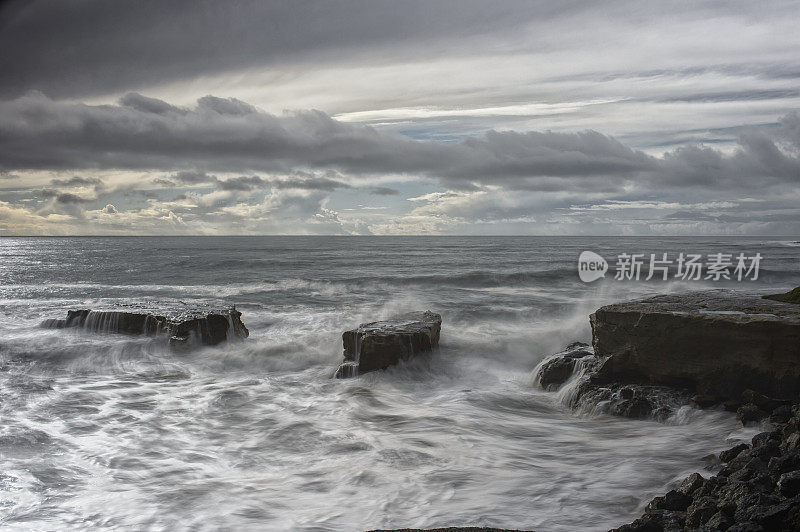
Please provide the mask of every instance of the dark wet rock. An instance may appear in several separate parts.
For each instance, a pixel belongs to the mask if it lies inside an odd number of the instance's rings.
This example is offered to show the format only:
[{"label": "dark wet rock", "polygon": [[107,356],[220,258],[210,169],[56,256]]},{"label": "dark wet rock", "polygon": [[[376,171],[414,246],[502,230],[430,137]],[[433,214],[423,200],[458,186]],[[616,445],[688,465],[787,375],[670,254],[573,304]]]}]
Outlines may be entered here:
[{"label": "dark wet rock", "polygon": [[792,415],[792,411],[791,406],[787,405],[783,405],[774,409],[771,413],[769,417],[769,421],[774,424],[778,424],[787,423],[791,419]]},{"label": "dark wet rock", "polygon": [[746,523],[737,523],[726,529],[730,532],[765,532],[765,529],[760,525],[753,523],[748,522]]},{"label": "dark wet rock", "polygon": [[800,395],[800,306],[733,292],[717,290],[658,296],[652,298],[602,307],[590,316],[595,353],[605,361],[598,373],[608,382],[668,385],[689,388],[702,395],[715,396],[725,400],[738,400],[743,392],[748,389],[778,399],[791,399]]},{"label": "dark wet rock", "polygon": [[700,488],[705,484],[706,480],[698,473],[694,473],[682,481],[682,483],[677,490],[685,495],[689,496],[693,494]]},{"label": "dark wet rock", "polygon": [[800,493],[800,471],[794,471],[792,472],[782,474],[777,485],[779,491],[783,496],[792,497]]},{"label": "dark wet rock", "polygon": [[630,524],[624,525],[611,531],[614,532],[678,532],[684,530],[685,520],[685,513],[666,510],[653,510]]},{"label": "dark wet rock", "polygon": [[649,512],[655,510],[664,510],[685,512],[692,501],[692,498],[686,494],[678,490],[671,490],[664,495],[653,499],[649,504],[646,510]]},{"label": "dark wet rock", "polygon": [[692,402],[701,408],[709,408],[718,404],[722,402],[721,398],[717,396],[711,395],[696,394],[692,398]]},{"label": "dark wet rock", "polygon": [[402,360],[408,359],[420,353],[430,351],[438,345],[442,321],[440,315],[428,311],[408,313],[388,320],[361,324],[358,328],[343,332],[344,362],[336,372],[335,377],[340,378],[355,376],[361,373],[383,369],[396,364]]},{"label": "dark wet rock", "polygon": [[41,326],[47,328],[79,328],[88,332],[99,333],[113,333],[154,337],[162,337],[168,339],[171,346],[204,345],[215,345],[232,338],[245,338],[249,336],[249,332],[241,320],[241,313],[234,307],[221,309],[190,307],[182,303],[171,302],[161,307],[133,304],[120,306],[114,309],[80,310],[68,310],[66,319],[57,319],[45,320]]},{"label": "dark wet rock", "polygon": [[752,404],[764,411],[770,413],[782,406],[788,406],[791,412],[791,401],[776,399],[750,389],[748,389],[743,391],[740,397],[742,404]]},{"label": "dark wet rock", "polygon": [[686,513],[686,526],[689,528],[698,528],[703,525],[715,515],[718,511],[717,506],[718,501],[715,498],[706,496],[697,498],[688,506]]},{"label": "dark wet rock", "polygon": [[539,383],[543,389],[550,391],[556,390],[568,380],[574,372],[576,363],[574,358],[564,357],[556,357],[544,363],[539,372]]},{"label": "dark wet rock", "polygon": [[743,424],[756,423],[767,417],[768,414],[753,404],[746,404],[737,409],[737,417]]},{"label": "dark wet rock", "polygon": [[664,386],[654,386],[608,382],[597,374],[603,361],[593,353],[590,347],[578,343],[569,345],[567,349],[544,360],[536,369],[535,380],[542,388],[552,391],[560,388],[572,379],[576,379],[575,393],[570,395],[571,407],[604,412],[613,415],[638,419],[652,419],[664,421],[683,405],[688,404],[690,395],[687,391]]},{"label": "dark wet rock", "polygon": [[797,287],[786,293],[767,295],[763,296],[764,299],[769,299],[771,300],[789,303],[800,304],[800,287]]},{"label": "dark wet rock", "polygon": [[746,443],[742,443],[724,451],[719,454],[719,458],[721,462],[726,463],[731,461],[738,456],[744,451],[749,449],[749,447]]},{"label": "dark wet rock", "polygon": [[730,527],[732,523],[732,519],[728,517],[725,513],[721,512],[717,512],[707,521],[704,526],[704,530],[715,531],[722,531],[726,530]]}]

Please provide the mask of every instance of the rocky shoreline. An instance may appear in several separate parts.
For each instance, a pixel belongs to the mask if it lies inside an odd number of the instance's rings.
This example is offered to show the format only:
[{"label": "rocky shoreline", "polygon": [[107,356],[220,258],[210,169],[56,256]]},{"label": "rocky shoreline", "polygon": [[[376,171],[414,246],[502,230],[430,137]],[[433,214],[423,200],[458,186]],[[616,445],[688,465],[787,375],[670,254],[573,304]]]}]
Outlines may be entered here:
[{"label": "rocky shoreline", "polygon": [[679,487],[651,500],[641,518],[614,530],[629,532],[701,530],[716,531],[800,531],[800,308],[788,298],[763,298],[721,291],[664,296],[603,307],[592,315],[593,346],[576,342],[542,362],[535,371],[535,383],[547,391],[559,391],[569,406],[632,418],[665,421],[680,407],[719,408],[734,412],[743,424],[765,428],[747,444],[740,444],[719,454],[715,474],[706,478],[695,472],[684,480]]},{"label": "rocky shoreline", "polygon": [[[650,501],[642,517],[614,530],[620,532],[671,531],[691,530],[744,532],[769,531],[800,531],[800,403],[775,405],[771,412],[766,412],[770,429],[754,436],[750,444],[739,444],[719,454],[720,471],[706,479],[697,472],[684,479],[680,486]],[[752,403],[744,406],[761,408]]]}]

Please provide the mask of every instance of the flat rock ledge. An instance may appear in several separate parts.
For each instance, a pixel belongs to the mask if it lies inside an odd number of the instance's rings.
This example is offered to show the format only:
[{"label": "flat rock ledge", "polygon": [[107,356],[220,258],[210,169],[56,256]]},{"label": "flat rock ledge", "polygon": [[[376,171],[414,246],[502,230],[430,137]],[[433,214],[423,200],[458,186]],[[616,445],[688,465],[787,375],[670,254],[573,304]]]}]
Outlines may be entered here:
[{"label": "flat rock ledge", "polygon": [[163,308],[154,308],[142,305],[132,305],[121,308],[92,310],[88,309],[69,310],[65,319],[47,319],[40,325],[45,328],[78,328],[95,333],[113,333],[167,338],[170,346],[177,348],[194,345],[216,345],[227,340],[248,337],[249,333],[241,319],[241,314],[234,306],[229,308],[196,308],[183,305],[171,304]]},{"label": "flat rock ledge", "polygon": [[436,347],[439,341],[442,319],[440,315],[429,311],[403,314],[387,320],[361,324],[358,328],[346,331],[342,335],[344,351],[344,361],[337,370],[334,377],[339,378],[353,377],[366,372],[384,369],[421,353],[429,351]]},{"label": "flat rock ledge", "polygon": [[597,370],[598,378],[610,382],[670,386],[680,387],[721,402],[739,399],[745,390],[751,390],[776,399],[793,400],[800,397],[800,305],[765,299],[760,296],[722,290],[655,296],[647,299],[604,306],[590,316],[593,335],[593,348],[603,364]]}]

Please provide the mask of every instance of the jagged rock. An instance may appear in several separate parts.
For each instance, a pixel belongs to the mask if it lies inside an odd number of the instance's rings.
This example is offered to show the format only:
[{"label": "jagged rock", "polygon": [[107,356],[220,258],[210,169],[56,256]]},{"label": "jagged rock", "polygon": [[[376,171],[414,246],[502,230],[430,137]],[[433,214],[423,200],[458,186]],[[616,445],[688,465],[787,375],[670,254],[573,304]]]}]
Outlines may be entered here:
[{"label": "jagged rock", "polygon": [[719,531],[723,531],[729,528],[732,522],[728,516],[722,512],[717,512],[705,523],[704,530]]},{"label": "jagged rock", "polygon": [[691,495],[704,485],[706,481],[699,473],[693,473],[682,482],[677,490],[685,495]]},{"label": "jagged rock", "polygon": [[687,509],[686,514],[686,526],[689,528],[698,528],[703,525],[715,515],[718,511],[717,506],[718,500],[712,497],[701,497],[694,500]]},{"label": "jagged rock", "polygon": [[731,461],[738,456],[745,450],[749,449],[749,447],[746,443],[742,443],[735,446],[727,450],[723,451],[719,454],[719,458],[721,462],[726,463]]},{"label": "jagged rock", "polygon": [[800,471],[793,471],[793,472],[782,474],[777,484],[779,492],[783,495],[788,497],[792,497],[800,493]]},{"label": "jagged rock", "polygon": [[713,395],[725,400],[736,400],[747,389],[778,399],[792,399],[800,394],[800,306],[727,291],[705,291],[663,296],[602,307],[590,316],[595,353],[605,361],[597,374],[609,382],[672,385],[690,388],[703,395]]},{"label": "jagged rock", "polygon": [[432,350],[438,345],[442,321],[440,315],[427,311],[408,313],[388,320],[361,324],[358,328],[343,332],[344,362],[337,370],[335,377],[340,378],[350,377],[367,372],[386,368],[420,353]]},{"label": "jagged rock", "polygon": [[215,345],[232,338],[245,338],[249,336],[249,332],[241,320],[241,313],[233,307],[228,309],[202,309],[189,307],[182,304],[171,303],[162,308],[154,308],[144,305],[130,305],[124,309],[76,310],[68,310],[66,319],[52,319],[43,321],[42,328],[79,328],[89,332],[100,333],[114,333],[166,338],[173,347],[197,344],[208,345]]},{"label": "jagged rock", "polygon": [[753,404],[746,404],[737,409],[737,417],[743,424],[754,423],[758,422],[765,418],[768,414]]}]

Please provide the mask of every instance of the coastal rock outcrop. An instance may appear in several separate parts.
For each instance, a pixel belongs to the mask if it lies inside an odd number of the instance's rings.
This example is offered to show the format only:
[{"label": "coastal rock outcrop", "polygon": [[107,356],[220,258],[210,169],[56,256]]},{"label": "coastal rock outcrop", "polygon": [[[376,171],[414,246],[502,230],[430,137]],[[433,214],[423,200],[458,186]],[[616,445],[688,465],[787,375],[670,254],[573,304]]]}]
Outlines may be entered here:
[{"label": "coastal rock outcrop", "polygon": [[51,319],[43,321],[42,328],[80,328],[89,332],[125,334],[167,338],[171,346],[176,347],[199,344],[204,345],[215,345],[232,338],[246,338],[250,334],[241,319],[241,313],[234,307],[224,309],[192,308],[185,305],[170,304],[162,308],[132,305],[124,309],[76,310],[69,310],[65,319]]},{"label": "coastal rock outcrop", "polygon": [[559,391],[566,404],[572,408],[588,412],[602,413],[638,419],[653,419],[664,421],[682,406],[690,404],[691,393],[684,389],[664,386],[624,383],[608,381],[597,373],[603,365],[603,359],[595,355],[593,349],[587,344],[576,342],[567,346],[564,351],[554,354],[543,361],[534,371],[534,382],[547,391]]},{"label": "coastal rock outcrop", "polygon": [[800,305],[769,300],[756,296],[720,290],[658,296],[647,299],[604,306],[591,315],[594,351],[603,362],[596,375],[597,381],[673,386],[689,389],[699,394],[716,398],[720,402],[732,399],[737,401],[745,390],[751,390],[776,399],[792,399],[800,396]]},{"label": "coastal rock outcrop", "polygon": [[344,361],[335,374],[336,379],[356,376],[361,373],[383,369],[423,352],[430,351],[438,345],[442,320],[440,315],[429,311],[408,313],[394,317],[388,320],[361,324],[358,328],[346,331],[342,335],[344,351]]}]

